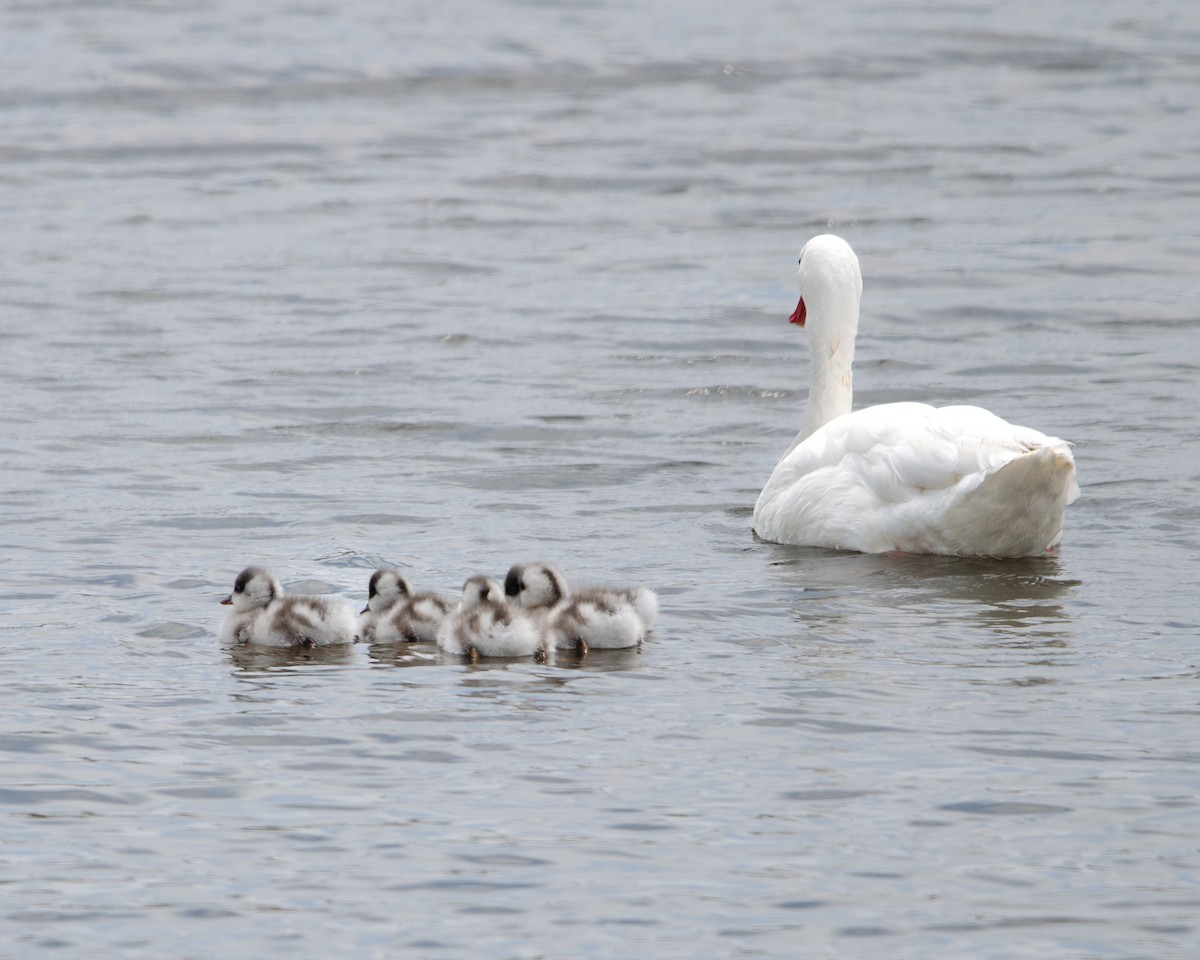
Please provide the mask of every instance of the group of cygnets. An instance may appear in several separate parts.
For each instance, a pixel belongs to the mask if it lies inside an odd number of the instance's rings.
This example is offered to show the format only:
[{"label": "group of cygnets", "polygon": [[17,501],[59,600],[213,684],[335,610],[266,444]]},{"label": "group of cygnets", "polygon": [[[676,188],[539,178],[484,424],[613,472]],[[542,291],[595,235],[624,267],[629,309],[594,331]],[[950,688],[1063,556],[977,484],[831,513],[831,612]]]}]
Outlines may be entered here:
[{"label": "group of cygnets", "polygon": [[556,650],[573,650],[585,655],[592,649],[621,649],[639,646],[657,616],[658,600],[655,592],[643,587],[570,587],[558,569],[543,563],[513,565],[503,583],[483,575],[468,578],[457,603],[436,592],[416,592],[401,571],[391,568],[376,569],[369,580],[367,605],[357,617],[350,606],[336,597],[286,594],[277,578],[260,566],[249,566],[238,575],[232,593],[220,603],[233,606],[221,624],[221,642],[276,647],[314,647],[363,641],[376,643],[433,642],[444,651],[471,659],[532,657],[541,662],[552,661]]}]

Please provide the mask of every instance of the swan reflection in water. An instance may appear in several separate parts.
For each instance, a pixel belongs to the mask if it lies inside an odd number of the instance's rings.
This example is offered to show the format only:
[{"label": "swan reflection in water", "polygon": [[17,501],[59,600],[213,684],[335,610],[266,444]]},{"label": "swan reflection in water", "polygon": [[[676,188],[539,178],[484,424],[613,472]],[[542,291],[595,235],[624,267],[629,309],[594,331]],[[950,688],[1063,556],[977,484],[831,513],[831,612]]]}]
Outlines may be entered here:
[{"label": "swan reflection in water", "polygon": [[[464,665],[472,672],[536,665],[517,660],[484,660],[469,665],[465,658],[445,654],[431,644],[413,643],[362,643],[318,648],[269,648],[241,645],[222,648],[224,652],[239,670],[247,672],[267,672],[284,668],[312,666],[344,666],[353,664],[361,655],[358,651],[363,650],[372,665],[402,668],[454,665]],[[554,666],[560,669],[600,672],[626,671],[638,668],[643,662],[643,648],[593,651],[585,657],[569,651],[559,652]],[[648,642],[653,644],[653,634]]]},{"label": "swan reflection in water", "polygon": [[1040,650],[1069,647],[1073,631],[1065,597],[1082,583],[1063,576],[1063,561],[1056,556],[999,560],[904,554],[844,554],[813,548],[780,548],[781,557],[771,564],[776,576],[800,593],[794,594],[791,609],[794,618],[829,638],[848,633],[861,642],[868,635],[897,634],[958,642],[983,640],[988,647],[1004,646]]},{"label": "swan reflection in water", "polygon": [[319,665],[332,666],[348,665],[354,662],[358,645],[348,644],[309,648],[305,647],[272,648],[244,644],[222,648],[233,664],[243,672],[264,672],[289,667]]},{"label": "swan reflection in water", "polygon": [[[542,665],[534,663],[532,659],[484,658],[472,663],[464,656],[446,653],[429,644],[400,643],[396,644],[367,644],[367,655],[373,664],[403,668],[449,665],[463,665],[469,673],[498,669],[502,670],[535,667],[540,669]],[[553,667],[560,669],[594,672],[609,672],[634,669],[641,664],[642,648],[591,651],[587,656],[571,651],[558,651]]]},{"label": "swan reflection in water", "polygon": [[428,643],[402,642],[366,643],[366,652],[371,664],[404,668],[437,665],[442,661],[435,645]]}]

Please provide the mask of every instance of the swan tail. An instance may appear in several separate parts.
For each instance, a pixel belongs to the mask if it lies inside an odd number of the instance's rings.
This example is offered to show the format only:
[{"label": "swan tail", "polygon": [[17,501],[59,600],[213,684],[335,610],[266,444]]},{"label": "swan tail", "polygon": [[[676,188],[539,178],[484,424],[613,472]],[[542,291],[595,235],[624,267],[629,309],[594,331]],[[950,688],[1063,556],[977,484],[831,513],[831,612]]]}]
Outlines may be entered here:
[{"label": "swan tail", "polygon": [[650,629],[656,620],[658,612],[658,598],[655,591],[645,588],[638,588],[634,591],[633,602],[634,609],[645,631]]},{"label": "swan tail", "polygon": [[[950,512],[960,512],[963,520],[970,528],[966,535],[969,541],[978,545],[957,552],[1000,557],[1034,556],[1058,545],[1062,534],[1065,507],[1079,496],[1079,490],[1075,477],[1075,463],[1067,445],[1063,443],[1038,447],[1010,461],[987,475],[977,488],[965,496]],[[954,517],[949,517],[951,527],[955,526]]]}]

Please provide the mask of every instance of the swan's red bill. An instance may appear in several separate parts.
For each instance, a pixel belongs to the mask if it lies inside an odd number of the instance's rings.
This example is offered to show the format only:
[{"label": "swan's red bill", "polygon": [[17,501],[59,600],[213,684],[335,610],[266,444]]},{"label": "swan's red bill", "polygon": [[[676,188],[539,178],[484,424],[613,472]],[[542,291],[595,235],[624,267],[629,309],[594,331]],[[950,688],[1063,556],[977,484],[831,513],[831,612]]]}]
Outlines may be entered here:
[{"label": "swan's red bill", "polygon": [[233,603],[232,595],[231,595],[219,601],[220,604],[225,605],[232,605]]},{"label": "swan's red bill", "polygon": [[805,326],[806,314],[806,307],[802,296],[795,310],[789,318],[789,322],[801,326]]}]

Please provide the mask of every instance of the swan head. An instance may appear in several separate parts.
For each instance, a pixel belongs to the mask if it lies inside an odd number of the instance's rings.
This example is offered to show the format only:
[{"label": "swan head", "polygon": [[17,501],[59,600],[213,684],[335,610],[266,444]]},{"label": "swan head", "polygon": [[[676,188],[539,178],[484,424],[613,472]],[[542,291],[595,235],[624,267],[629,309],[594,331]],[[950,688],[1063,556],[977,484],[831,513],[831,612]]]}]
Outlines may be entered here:
[{"label": "swan head", "polygon": [[266,569],[256,566],[251,566],[244,569],[237,577],[232,593],[219,602],[225,605],[232,605],[239,614],[269,605],[272,600],[282,595],[282,588],[278,580]]},{"label": "swan head", "polygon": [[565,581],[560,573],[554,568],[546,564],[537,563],[525,565],[515,565],[509,570],[505,580],[505,594],[525,609],[553,607],[568,597],[569,591]]},{"label": "swan head", "polygon": [[398,600],[411,594],[411,585],[399,570],[388,568],[382,568],[375,571],[369,581],[367,606],[360,612],[379,612],[386,609]]},{"label": "swan head", "polygon": [[489,604],[505,604],[505,599],[503,590],[497,580],[481,575],[470,577],[464,584],[462,595],[461,608],[465,611]]},{"label": "swan head", "polygon": [[837,235],[825,234],[811,238],[804,246],[799,259],[798,276],[801,295],[796,310],[788,320],[803,327],[810,313],[813,317],[812,333],[818,336],[830,332],[826,328],[836,323],[840,327],[850,324],[850,333],[852,337],[857,327],[858,310],[862,292],[862,279],[858,258],[848,243]]}]

